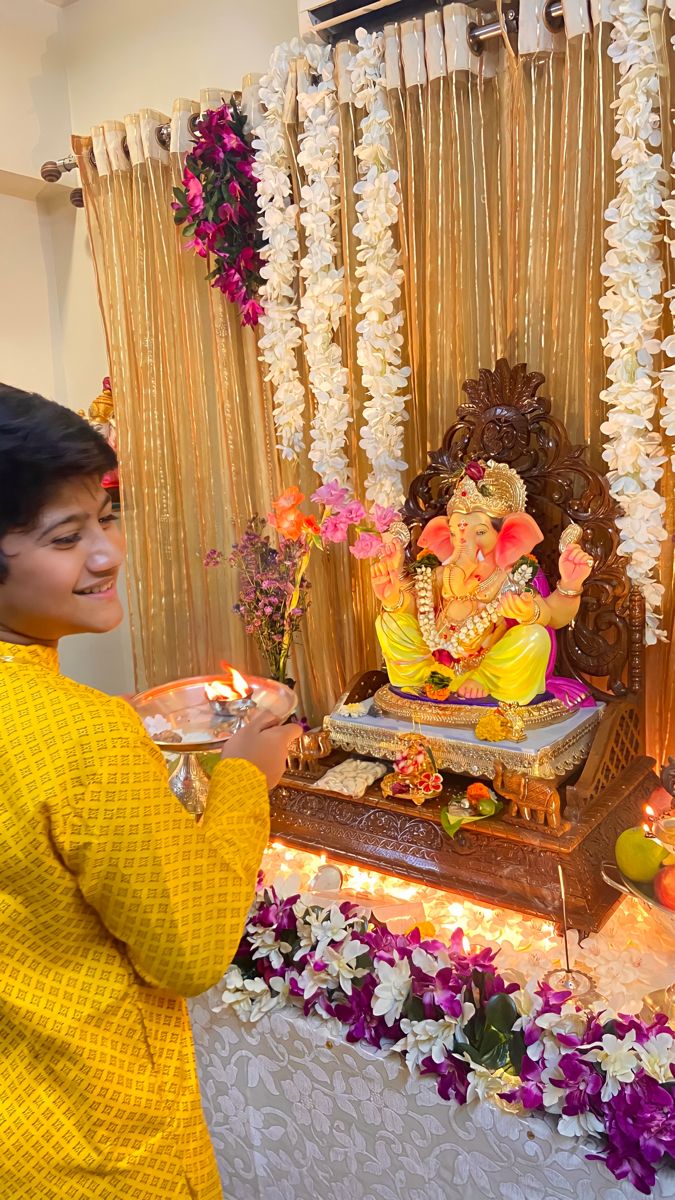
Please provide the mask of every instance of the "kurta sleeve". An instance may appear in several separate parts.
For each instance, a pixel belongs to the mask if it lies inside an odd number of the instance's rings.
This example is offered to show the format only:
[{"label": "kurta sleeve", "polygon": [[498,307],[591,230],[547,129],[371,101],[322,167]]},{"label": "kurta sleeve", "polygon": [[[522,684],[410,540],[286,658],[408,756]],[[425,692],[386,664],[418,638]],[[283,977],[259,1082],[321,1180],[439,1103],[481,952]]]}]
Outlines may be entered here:
[{"label": "kurta sleeve", "polygon": [[265,779],[255,766],[234,759],[220,762],[212,777],[205,814],[199,825],[182,807],[168,787],[165,761],[132,717],[101,759],[96,775],[54,831],[54,839],[67,867],[74,873],[84,899],[96,910],[109,932],[124,945],[135,971],[148,983],[184,996],[198,995],[219,980],[235,954],[255,888],[258,869],[269,834],[269,804]]}]

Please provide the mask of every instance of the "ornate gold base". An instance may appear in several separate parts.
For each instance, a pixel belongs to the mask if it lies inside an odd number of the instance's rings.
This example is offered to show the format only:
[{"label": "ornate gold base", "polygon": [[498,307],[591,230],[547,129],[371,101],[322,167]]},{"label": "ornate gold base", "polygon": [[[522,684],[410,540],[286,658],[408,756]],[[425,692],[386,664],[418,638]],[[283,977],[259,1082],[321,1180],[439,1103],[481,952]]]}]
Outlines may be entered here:
[{"label": "ornate gold base", "polygon": [[[435,704],[427,700],[400,696],[388,685],[378,690],[374,698],[374,708],[381,713],[418,724],[473,729],[485,714],[494,710],[491,706],[456,703]],[[579,707],[568,708],[558,700],[547,700],[536,704],[519,707],[518,714],[527,729],[542,728],[568,719]]]}]

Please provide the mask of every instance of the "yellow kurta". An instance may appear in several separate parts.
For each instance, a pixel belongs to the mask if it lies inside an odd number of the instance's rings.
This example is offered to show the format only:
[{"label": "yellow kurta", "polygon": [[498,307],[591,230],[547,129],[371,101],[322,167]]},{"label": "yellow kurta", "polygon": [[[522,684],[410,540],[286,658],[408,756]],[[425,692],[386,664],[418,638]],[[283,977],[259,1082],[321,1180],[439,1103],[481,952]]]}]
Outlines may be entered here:
[{"label": "yellow kurta", "polygon": [[268,801],[264,777],[251,765],[227,760],[215,769],[204,819],[198,827],[169,791],[165,764],[130,707],[60,676],[54,650],[0,644],[0,1200],[219,1200],[221,1189],[200,1105],[185,996],[202,992],[219,979],[235,952],[255,886],[256,874],[269,831]]}]

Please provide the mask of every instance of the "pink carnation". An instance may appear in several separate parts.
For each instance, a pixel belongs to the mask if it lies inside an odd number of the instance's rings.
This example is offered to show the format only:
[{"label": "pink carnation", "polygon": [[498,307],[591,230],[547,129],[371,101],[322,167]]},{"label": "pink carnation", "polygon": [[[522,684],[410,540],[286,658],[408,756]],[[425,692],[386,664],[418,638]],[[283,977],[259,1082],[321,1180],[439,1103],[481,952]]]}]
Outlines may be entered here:
[{"label": "pink carnation", "polygon": [[358,559],[369,559],[375,557],[382,547],[382,541],[379,535],[367,532],[362,532],[357,539],[353,546],[350,547],[350,551],[353,556]]},{"label": "pink carnation", "polygon": [[336,479],[321,486],[311,497],[312,501],[333,509],[340,508],[346,499],[348,494],[347,489],[341,486]]},{"label": "pink carnation", "polygon": [[370,515],[376,529],[379,533],[383,533],[387,532],[393,523],[399,519],[399,514],[392,507],[385,507],[375,504],[371,510]]},{"label": "pink carnation", "polygon": [[364,507],[359,500],[352,500],[342,511],[342,517],[350,524],[357,524],[366,517],[366,512]]},{"label": "pink carnation", "polygon": [[344,542],[347,540],[349,526],[349,522],[345,520],[343,514],[339,512],[324,519],[321,528],[321,533],[324,540],[335,543]]}]

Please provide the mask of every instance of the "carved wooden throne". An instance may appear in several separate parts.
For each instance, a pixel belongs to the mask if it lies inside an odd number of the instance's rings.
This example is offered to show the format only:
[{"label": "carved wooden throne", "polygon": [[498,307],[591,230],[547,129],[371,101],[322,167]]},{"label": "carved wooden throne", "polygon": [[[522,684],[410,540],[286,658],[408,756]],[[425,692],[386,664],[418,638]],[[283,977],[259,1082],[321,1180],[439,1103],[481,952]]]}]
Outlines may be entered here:
[{"label": "carved wooden throne", "polygon": [[[411,482],[403,516],[411,530],[411,555],[425,522],[444,511],[459,467],[474,459],[504,461],[517,470],[527,485],[528,508],[546,535],[536,554],[551,583],[557,578],[558,542],[563,528],[572,521],[583,528],[583,545],[595,562],[575,623],[558,633],[558,673],[581,679],[605,707],[588,759],[566,780],[557,780],[564,821],[556,828],[523,819],[523,806],[511,805],[519,827],[505,817],[469,826],[450,841],[440,829],[440,801],[413,812],[405,801],[385,800],[376,787],[361,801],[332,796],[294,778],[287,778],[273,797],[273,832],[289,841],[527,911],[557,919],[559,912],[558,863],[564,865],[571,919],[584,931],[599,926],[616,899],[600,877],[600,861],[612,858],[615,838],[623,828],[640,821],[642,804],[657,784],[651,761],[642,755],[642,713],[644,602],[639,590],[630,588],[618,550],[617,505],[609,493],[606,478],[587,462],[584,447],[572,445],[561,422],[551,415],[551,400],[538,394],[545,376],[502,360],[463,385],[465,396],[439,450],[430,453],[428,467]],[[382,672],[367,672],[352,683],[342,702],[352,702],[372,696],[387,679]]]}]

